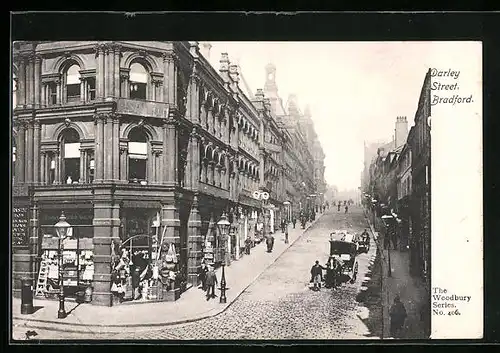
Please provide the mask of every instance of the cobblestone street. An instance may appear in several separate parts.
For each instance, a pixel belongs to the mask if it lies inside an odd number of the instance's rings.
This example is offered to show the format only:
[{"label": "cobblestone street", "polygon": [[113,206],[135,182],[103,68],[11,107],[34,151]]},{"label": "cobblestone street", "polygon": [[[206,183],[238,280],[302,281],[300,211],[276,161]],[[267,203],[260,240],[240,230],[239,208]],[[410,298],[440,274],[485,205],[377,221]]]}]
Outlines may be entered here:
[{"label": "cobblestone street", "polygon": [[[36,330],[39,335],[36,339],[66,338],[71,339],[84,339],[95,338],[116,340],[155,339],[162,340],[225,339],[340,339],[373,338],[362,320],[368,316],[368,309],[356,301],[357,294],[363,289],[366,273],[375,256],[376,251],[373,241],[369,253],[358,255],[359,267],[358,279],[354,284],[346,283],[339,289],[335,291],[323,288],[320,292],[309,290],[310,268],[316,259],[325,264],[329,253],[329,235],[332,230],[346,228],[360,233],[367,225],[359,208],[348,214],[331,209],[314,225],[289,249],[252,284],[243,293],[226,311],[217,316],[196,322],[149,330],[129,328],[118,334],[93,335]],[[227,278],[228,286],[231,287],[231,278]]]}]

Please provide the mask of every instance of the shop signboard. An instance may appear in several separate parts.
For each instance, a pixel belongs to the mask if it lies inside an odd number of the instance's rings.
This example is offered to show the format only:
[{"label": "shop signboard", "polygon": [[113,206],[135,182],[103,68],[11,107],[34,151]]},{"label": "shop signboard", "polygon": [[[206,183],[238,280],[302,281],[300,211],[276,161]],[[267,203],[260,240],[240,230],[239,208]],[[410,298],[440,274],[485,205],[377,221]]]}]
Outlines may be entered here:
[{"label": "shop signboard", "polygon": [[19,206],[17,207],[13,207],[12,214],[12,226],[11,230],[12,242],[13,246],[16,247],[28,246],[28,221],[29,213],[28,207]]},{"label": "shop signboard", "polygon": [[168,118],[169,114],[169,105],[165,103],[157,102],[143,101],[131,99],[120,98],[117,102],[117,111],[119,114],[149,117],[159,118],[161,119]]}]

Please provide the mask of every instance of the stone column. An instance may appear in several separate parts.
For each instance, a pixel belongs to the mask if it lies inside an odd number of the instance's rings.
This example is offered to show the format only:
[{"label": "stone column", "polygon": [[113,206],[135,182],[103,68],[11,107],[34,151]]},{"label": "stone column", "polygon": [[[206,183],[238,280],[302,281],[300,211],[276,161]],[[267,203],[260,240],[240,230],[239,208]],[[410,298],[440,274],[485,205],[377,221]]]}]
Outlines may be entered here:
[{"label": "stone column", "polygon": [[172,105],[176,105],[176,65],[175,61],[176,59],[174,51],[169,51],[164,53],[163,57],[164,61],[164,81],[163,88],[164,86],[163,95],[163,100],[164,102]]},{"label": "stone column", "polygon": [[17,88],[17,106],[22,106],[26,104],[26,66],[25,59],[22,55],[19,59],[18,85]]},{"label": "stone column", "polygon": [[119,148],[119,144],[120,136],[119,138],[120,116],[115,114],[112,124],[112,156],[113,161],[112,174],[112,180],[120,180],[120,170],[121,166],[119,162],[120,155]]},{"label": "stone column", "polygon": [[175,120],[171,119],[165,121],[166,125],[164,129],[165,133],[164,145],[166,148],[167,153],[163,155],[164,160],[164,164],[166,167],[166,182],[176,184],[177,182],[178,151],[178,142],[177,125]]},{"label": "stone column", "polygon": [[201,233],[201,219],[199,210],[198,199],[196,194],[193,199],[193,203],[191,207],[188,224],[188,247],[189,251],[188,260],[188,282],[192,284],[195,288],[198,284],[198,278],[197,274],[203,257],[202,247],[203,241],[203,237]]},{"label": "stone column", "polygon": [[104,97],[107,98],[112,97],[113,93],[113,71],[112,73],[113,67],[113,53],[112,48],[108,45],[106,45],[104,51],[105,53],[104,76],[105,93]]},{"label": "stone column", "polygon": [[214,161],[209,161],[208,164],[208,171],[207,169],[208,177],[208,184],[213,185],[214,183]]},{"label": "stone column", "polygon": [[213,133],[213,128],[214,130],[213,123],[213,109],[212,107],[208,107],[207,112],[207,124],[206,126],[209,132],[212,133]]},{"label": "stone column", "polygon": [[190,117],[194,123],[200,123],[200,118],[199,95],[199,84],[200,78],[195,74],[193,74],[191,78],[191,92],[190,90],[191,110]]},{"label": "stone column", "polygon": [[79,182],[80,184],[85,182],[85,169],[86,165],[85,160],[85,152],[81,147],[80,152],[80,169]]},{"label": "stone column", "polygon": [[127,152],[127,148],[125,147],[120,147],[120,179],[123,183],[124,182],[128,181],[127,170],[128,170],[127,165],[128,159]]},{"label": "stone column", "polygon": [[41,104],[41,83],[40,85],[41,77],[41,65],[42,61],[40,56],[36,55],[34,59],[34,92],[35,106],[40,108]]},{"label": "stone column", "polygon": [[113,54],[114,52],[114,71],[113,69],[114,77],[114,81],[113,79],[114,85],[114,92],[113,96],[118,97],[116,98],[120,97],[120,49],[121,49],[119,45],[115,45],[113,49],[114,49]]},{"label": "stone column", "polygon": [[196,190],[197,190],[199,186],[200,176],[200,142],[198,132],[194,128],[190,135],[191,149],[192,156],[191,161],[192,165],[191,166],[191,187]]},{"label": "stone column", "polygon": [[55,83],[56,85],[56,104],[61,104],[62,102],[61,85],[61,79],[56,79]]},{"label": "stone column", "polygon": [[218,187],[219,187],[220,180],[221,176],[221,166],[219,164],[215,164],[214,169],[214,185]]},{"label": "stone column", "polygon": [[204,101],[201,106],[200,109],[200,118],[199,120],[202,127],[206,128],[207,120],[207,113],[205,105],[207,103]]},{"label": "stone column", "polygon": [[80,101],[82,104],[85,103],[86,99],[85,98],[86,89],[85,88],[85,79],[81,77],[80,78]]},{"label": "stone column", "polygon": [[21,123],[18,123],[18,137],[16,143],[16,161],[15,165],[16,171],[15,178],[17,184],[25,183],[25,162],[26,158],[25,151],[25,124]]},{"label": "stone column", "polygon": [[40,154],[40,183],[41,185],[45,185],[47,182],[47,163],[46,159],[47,159],[46,153],[45,151],[41,151]]},{"label": "stone column", "polygon": [[40,180],[40,127],[40,123],[38,119],[34,121],[34,130],[33,145],[34,143],[33,150],[33,180],[34,184],[38,184]]},{"label": "stone column", "polygon": [[93,247],[94,267],[92,305],[112,306],[111,279],[111,245],[113,238],[116,242],[119,238],[120,217],[119,219],[119,205],[113,204],[112,197],[112,191],[108,188],[95,187],[94,192],[94,213],[93,224],[94,228]]},{"label": "stone column", "polygon": [[54,150],[55,171],[54,176],[54,184],[61,184],[61,160],[60,151],[58,148],[55,152]]},{"label": "stone column", "polygon": [[27,100],[26,105],[27,103],[28,107],[33,107],[34,103],[34,84],[35,86],[34,79],[34,55],[31,53],[28,58],[27,74],[26,81],[26,96]]},{"label": "stone column", "polygon": [[105,94],[104,79],[105,67],[105,61],[104,48],[102,44],[98,44],[96,47],[97,68],[96,71],[96,98],[99,99],[103,99],[103,98]]},{"label": "stone column", "polygon": [[260,174],[260,178],[259,182],[260,186],[264,186],[264,182],[265,166],[265,153],[262,149],[259,155],[259,160]]},{"label": "stone column", "polygon": [[112,141],[113,133],[113,124],[114,116],[111,114],[107,114],[104,120],[104,153],[105,157],[104,164],[104,180],[109,181],[113,180],[113,139]]},{"label": "stone column", "polygon": [[207,172],[206,163],[206,158],[203,158],[201,161],[200,169],[201,167],[200,174],[200,181],[204,183],[206,183]]},{"label": "stone column", "polygon": [[33,153],[33,146],[34,138],[33,140],[34,135],[33,122],[29,121],[28,125],[26,143],[26,177],[25,175],[26,182],[31,183],[33,182],[33,162],[34,158]]},{"label": "stone column", "polygon": [[102,183],[104,176],[104,133],[103,118],[102,114],[97,114],[94,116],[96,127],[95,146],[94,151],[95,149],[95,174],[94,183]]}]

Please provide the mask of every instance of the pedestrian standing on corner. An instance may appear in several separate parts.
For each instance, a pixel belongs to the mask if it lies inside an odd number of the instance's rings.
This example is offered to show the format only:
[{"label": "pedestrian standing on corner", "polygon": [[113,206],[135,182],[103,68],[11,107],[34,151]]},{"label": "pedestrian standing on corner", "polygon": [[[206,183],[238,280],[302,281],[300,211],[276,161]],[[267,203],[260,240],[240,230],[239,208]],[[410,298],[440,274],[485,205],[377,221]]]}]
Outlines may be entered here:
[{"label": "pedestrian standing on corner", "polygon": [[212,298],[216,298],[215,291],[215,286],[218,282],[213,266],[209,266],[209,268],[206,277],[207,295],[206,293],[207,300],[206,298],[207,301]]},{"label": "pedestrian standing on corner", "polygon": [[293,216],[292,221],[293,227],[295,230],[296,222],[297,220],[295,216]]},{"label": "pedestrian standing on corner", "polygon": [[338,212],[340,212],[341,204],[339,200],[338,207]]},{"label": "pedestrian standing on corner", "polygon": [[348,213],[348,207],[346,204],[345,209],[345,213]]},{"label": "pedestrian standing on corner", "polygon": [[312,280],[314,287],[313,285],[313,290],[315,291],[319,291],[321,286],[321,284],[323,277],[323,266],[320,265],[318,260],[316,260],[314,265],[312,266],[311,271]]},{"label": "pedestrian standing on corner", "polygon": [[402,303],[398,294],[394,299],[394,303],[390,309],[390,331],[391,337],[396,338],[400,338],[406,317],[407,317],[407,313],[403,303]]},{"label": "pedestrian standing on corner", "polygon": [[201,282],[201,289],[204,291],[206,291],[206,280],[208,269],[207,265],[206,265],[205,261],[203,261],[199,270],[198,277],[199,275],[199,279]]}]

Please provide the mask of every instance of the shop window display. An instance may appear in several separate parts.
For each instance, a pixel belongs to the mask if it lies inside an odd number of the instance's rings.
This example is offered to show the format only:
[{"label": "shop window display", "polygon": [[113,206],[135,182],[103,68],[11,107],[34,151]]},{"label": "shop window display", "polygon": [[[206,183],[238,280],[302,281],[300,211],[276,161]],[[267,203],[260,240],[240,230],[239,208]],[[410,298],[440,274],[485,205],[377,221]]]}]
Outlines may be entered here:
[{"label": "shop window display", "polygon": [[[61,242],[62,252],[62,268],[63,282],[65,294],[70,297],[76,297],[78,293],[83,291],[92,286],[94,267],[92,245],[91,239],[67,238]],[[42,243],[42,249],[40,270],[38,278],[38,283],[46,282],[43,291],[45,297],[51,299],[57,299],[59,292],[59,239],[56,237],[44,236]],[[46,273],[46,281],[42,281],[43,273]]]},{"label": "shop window display", "polygon": [[179,267],[174,244],[169,244],[163,241],[165,228],[160,242],[158,235],[160,229],[158,220],[152,225],[154,230],[147,233],[146,226],[136,219],[130,219],[127,223],[126,231],[128,238],[122,240],[120,247],[112,250],[112,254],[117,253],[112,263],[112,281],[111,290],[117,302],[122,303],[140,301],[167,301],[175,297],[176,290],[185,287],[186,279],[184,279]]}]

